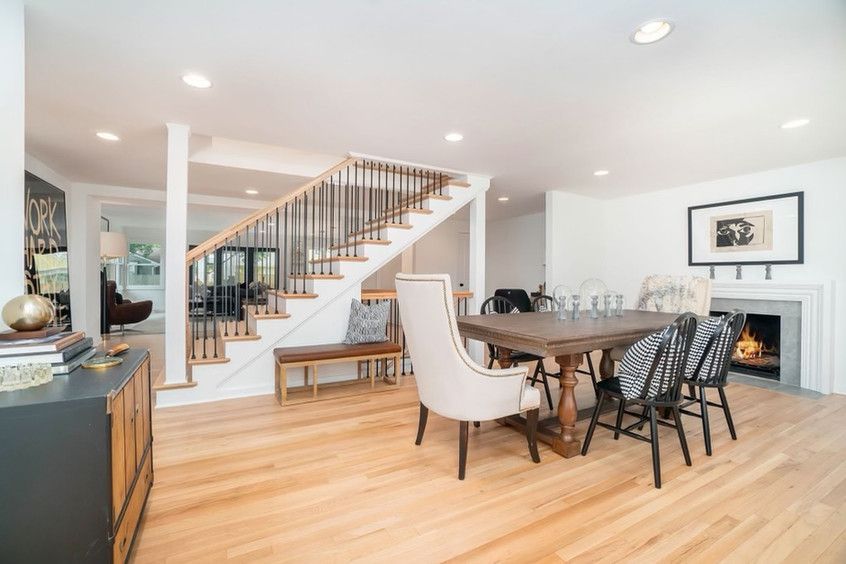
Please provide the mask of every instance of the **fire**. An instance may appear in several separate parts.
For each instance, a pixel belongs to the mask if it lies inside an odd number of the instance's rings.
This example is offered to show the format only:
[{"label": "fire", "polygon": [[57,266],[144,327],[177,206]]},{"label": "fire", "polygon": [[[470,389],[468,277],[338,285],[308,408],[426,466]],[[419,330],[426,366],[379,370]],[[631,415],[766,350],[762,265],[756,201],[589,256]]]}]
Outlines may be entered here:
[{"label": "fire", "polygon": [[747,324],[743,329],[736,343],[734,353],[735,358],[743,359],[760,358],[764,350],[764,345],[760,338],[753,332],[749,328]]}]

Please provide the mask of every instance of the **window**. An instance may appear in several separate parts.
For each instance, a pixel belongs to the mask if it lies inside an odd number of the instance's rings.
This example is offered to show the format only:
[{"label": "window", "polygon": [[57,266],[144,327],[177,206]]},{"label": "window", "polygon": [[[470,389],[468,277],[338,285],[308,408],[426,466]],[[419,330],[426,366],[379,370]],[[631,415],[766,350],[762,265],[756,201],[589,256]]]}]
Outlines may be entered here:
[{"label": "window", "polygon": [[136,243],[130,242],[128,246],[129,253],[126,262],[126,287],[131,288],[162,288],[161,262],[162,258],[161,245],[156,243]]}]

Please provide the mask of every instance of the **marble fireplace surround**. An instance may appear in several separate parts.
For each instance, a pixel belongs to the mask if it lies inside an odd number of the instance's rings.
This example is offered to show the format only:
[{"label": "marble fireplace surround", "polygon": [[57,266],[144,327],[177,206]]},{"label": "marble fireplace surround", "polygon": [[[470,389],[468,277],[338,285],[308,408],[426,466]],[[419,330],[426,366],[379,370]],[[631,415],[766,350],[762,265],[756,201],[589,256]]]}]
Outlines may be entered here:
[{"label": "marble fireplace surround", "polygon": [[830,285],[825,283],[789,283],[777,281],[717,281],[712,283],[712,299],[757,300],[767,301],[798,302],[801,308],[800,347],[800,374],[799,385],[803,388],[827,394],[831,393],[833,386],[832,355],[833,345],[833,325],[832,308],[825,308],[826,296],[833,296]]}]

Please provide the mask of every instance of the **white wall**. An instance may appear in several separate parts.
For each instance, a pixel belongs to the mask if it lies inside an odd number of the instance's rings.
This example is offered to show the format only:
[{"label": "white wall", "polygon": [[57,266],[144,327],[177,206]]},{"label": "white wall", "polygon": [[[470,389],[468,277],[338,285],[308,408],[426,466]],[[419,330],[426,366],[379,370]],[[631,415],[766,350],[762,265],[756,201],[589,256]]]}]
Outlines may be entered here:
[{"label": "white wall", "polygon": [[[0,233],[3,243],[0,247],[0,262],[5,270],[0,279],[0,308],[10,299],[24,292],[24,144],[25,99],[24,95],[25,77],[24,54],[24,10],[22,0],[7,0],[0,3],[0,192],[3,198],[3,204],[0,208]],[[6,329],[6,325],[0,319],[0,329]]]},{"label": "white wall", "polygon": [[[777,265],[773,267],[773,279],[787,281],[834,282],[834,295],[827,301],[835,311],[834,390],[846,394],[846,244],[846,157],[797,166],[767,171],[610,200],[584,202],[583,210],[596,219],[594,225],[586,225],[577,200],[571,195],[558,192],[547,194],[547,230],[548,264],[567,284],[576,284],[588,277],[596,276],[625,294],[629,304],[634,302],[642,277],[652,273],[708,275],[707,267],[687,267],[687,206],[796,191],[805,191],[805,262],[801,265]],[[745,267],[745,279],[763,279],[763,267]],[[734,279],[734,267],[717,267],[717,279]],[[558,246],[550,253],[550,239]]]},{"label": "white wall", "polygon": [[545,220],[544,213],[536,213],[486,222],[486,296],[491,296],[497,288],[523,288],[529,293],[538,290],[538,286],[545,281]]}]

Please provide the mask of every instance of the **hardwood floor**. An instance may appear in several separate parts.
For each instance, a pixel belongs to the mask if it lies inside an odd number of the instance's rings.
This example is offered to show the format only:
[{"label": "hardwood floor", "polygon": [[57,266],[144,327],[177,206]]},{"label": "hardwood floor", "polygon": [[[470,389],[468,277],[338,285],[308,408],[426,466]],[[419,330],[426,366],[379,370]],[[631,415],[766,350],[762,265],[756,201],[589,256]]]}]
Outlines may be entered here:
[{"label": "hardwood floor", "polygon": [[[598,430],[588,456],[564,460],[541,444],[541,464],[532,464],[523,436],[489,421],[471,431],[466,481],[456,480],[458,424],[431,413],[423,445],[416,448],[417,400],[415,387],[280,408],[270,396],[155,410],[155,482],[134,552],[134,562],[235,561],[472,561],[683,561],[846,562],[846,397],[802,398],[734,383],[728,389],[740,440],[731,442],[722,415],[713,414],[714,457],[705,457],[699,420],[685,418],[694,465],[686,468],[673,429],[660,428],[664,488],[653,489],[649,445]],[[583,435],[587,422],[579,421],[578,432]]]}]

